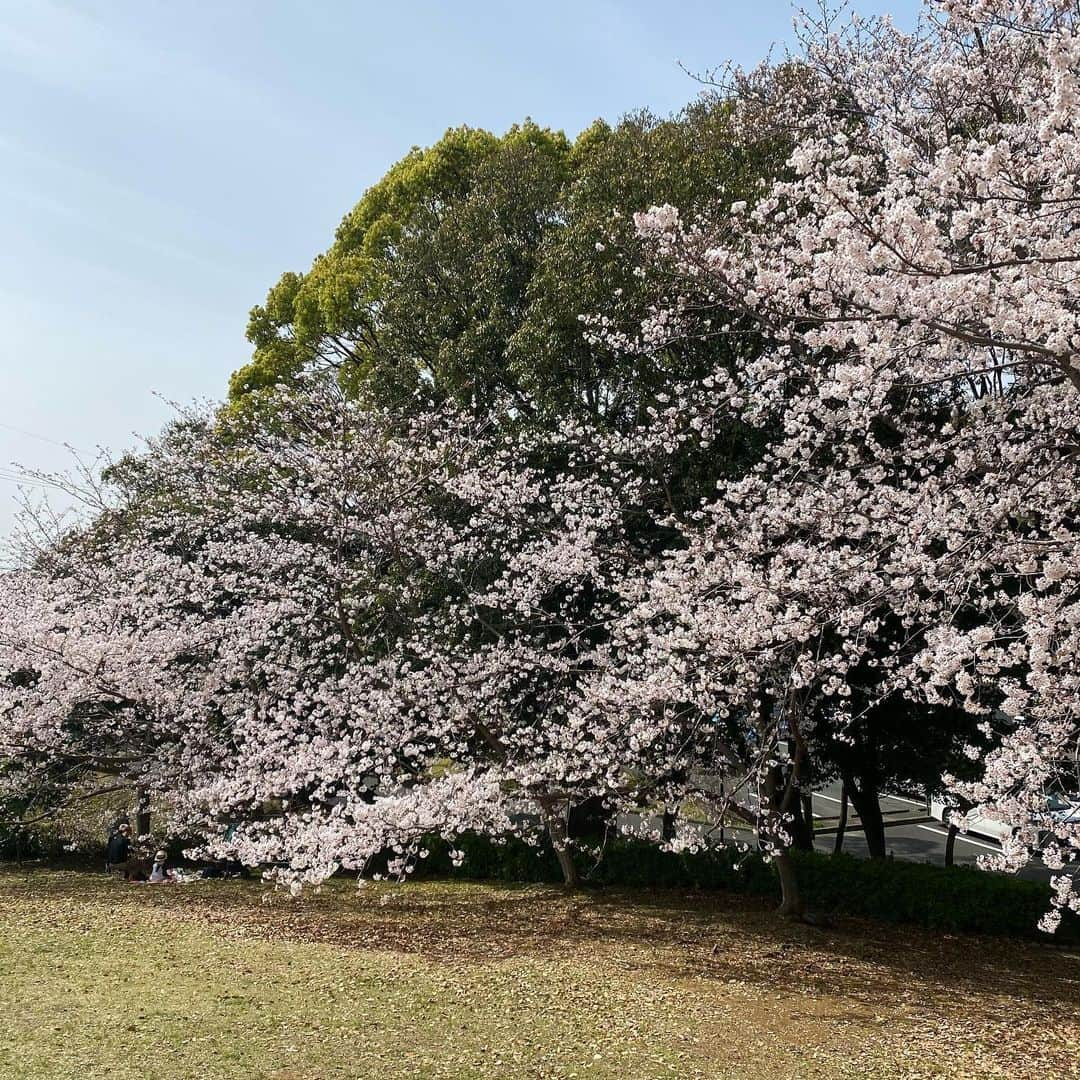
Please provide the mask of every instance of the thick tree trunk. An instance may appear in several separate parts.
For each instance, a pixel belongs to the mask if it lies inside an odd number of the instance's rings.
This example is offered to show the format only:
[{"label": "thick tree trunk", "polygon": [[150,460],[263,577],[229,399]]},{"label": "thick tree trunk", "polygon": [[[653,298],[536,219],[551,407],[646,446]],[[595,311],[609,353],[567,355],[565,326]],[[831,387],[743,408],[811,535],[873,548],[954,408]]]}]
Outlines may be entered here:
[{"label": "thick tree trunk", "polygon": [[838,854],[842,851],[848,816],[848,792],[846,784],[842,784],[840,807],[838,822],[834,845],[833,853]]},{"label": "thick tree trunk", "polygon": [[677,809],[665,807],[662,818],[661,832],[662,840],[666,842],[675,839],[676,833]]},{"label": "thick tree trunk", "polygon": [[796,798],[792,800],[792,825],[793,847],[800,850],[813,851],[813,824],[812,811],[810,807],[811,800],[809,795],[805,795],[800,792]]},{"label": "thick tree trunk", "polygon": [[564,844],[555,844],[554,840],[556,856],[564,879],[564,886],[568,889],[576,889],[579,885],[577,869],[570,852]]},{"label": "thick tree trunk", "polygon": [[887,853],[884,821],[876,791],[864,796],[863,802],[859,809],[860,818],[871,858],[885,858]]},{"label": "thick tree trunk", "polygon": [[567,889],[576,889],[579,884],[578,873],[568,843],[565,806],[557,800],[544,800],[541,807],[547,830]]},{"label": "thick tree trunk", "polygon": [[[758,810],[758,846],[765,846],[776,864],[781,888],[781,901],[778,912],[782,916],[795,919],[805,919],[805,910],[789,845],[792,823],[796,830],[804,816],[800,798],[802,785],[810,773],[807,749],[798,726],[799,715],[797,698],[793,693],[786,701],[789,731],[788,752],[790,763],[786,769],[777,762],[765,767],[762,779],[764,789]],[[776,732],[771,726],[774,701],[764,693],[760,703],[762,729],[776,739]],[[778,741],[764,747],[775,760],[781,754]]]},{"label": "thick tree trunk", "polygon": [[857,783],[849,776],[844,781],[849,790],[849,798],[859,817],[866,840],[870,857],[883,859],[886,855],[886,845],[884,821],[880,806],[877,789],[873,783],[861,777]]},{"label": "thick tree trunk", "polygon": [[790,855],[786,850],[774,857],[778,870],[781,888],[781,901],[778,911],[780,915],[790,918],[802,918],[805,912],[802,897],[799,889],[796,870]]},{"label": "thick tree trunk", "polygon": [[[802,918],[804,911],[803,901],[799,890],[795,866],[785,842],[769,834],[775,826],[770,823],[766,826],[765,839],[769,840],[773,849],[772,860],[776,863],[781,889],[781,901],[778,912],[782,916],[792,918]],[[785,778],[779,766],[771,766],[766,777],[766,789],[767,803],[770,809],[769,818],[778,819],[787,809],[786,804],[792,791],[791,785],[798,780],[796,763],[793,774]]]}]

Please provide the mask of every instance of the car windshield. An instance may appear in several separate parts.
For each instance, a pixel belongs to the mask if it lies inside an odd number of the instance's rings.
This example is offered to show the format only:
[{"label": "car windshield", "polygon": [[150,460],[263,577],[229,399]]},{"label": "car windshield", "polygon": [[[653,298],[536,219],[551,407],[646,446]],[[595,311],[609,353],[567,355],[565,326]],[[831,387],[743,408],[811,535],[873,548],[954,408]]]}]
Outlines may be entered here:
[{"label": "car windshield", "polygon": [[1049,810],[1054,811],[1070,810],[1071,805],[1056,794],[1051,793],[1047,795],[1047,806]]}]

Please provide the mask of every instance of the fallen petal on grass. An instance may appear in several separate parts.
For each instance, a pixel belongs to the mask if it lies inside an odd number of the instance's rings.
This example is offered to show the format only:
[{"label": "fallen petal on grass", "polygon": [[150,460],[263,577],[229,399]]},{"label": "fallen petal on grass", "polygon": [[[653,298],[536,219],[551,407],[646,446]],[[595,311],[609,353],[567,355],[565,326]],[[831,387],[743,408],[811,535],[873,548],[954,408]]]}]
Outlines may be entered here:
[{"label": "fallen petal on grass", "polygon": [[747,897],[684,893],[604,892],[569,895],[558,889],[433,882],[375,886],[361,895],[345,880],[298,901],[272,897],[256,882],[218,882],[173,889],[137,889],[86,872],[0,870],[0,1075],[36,1080],[71,1077],[268,1077],[277,1080],[333,1080],[337,1078],[646,1078],[1065,1077],[1076,1075],[1080,1028],[1080,955],[1051,947],[987,939],[937,936],[905,928],[847,920],[826,931],[790,924]]}]

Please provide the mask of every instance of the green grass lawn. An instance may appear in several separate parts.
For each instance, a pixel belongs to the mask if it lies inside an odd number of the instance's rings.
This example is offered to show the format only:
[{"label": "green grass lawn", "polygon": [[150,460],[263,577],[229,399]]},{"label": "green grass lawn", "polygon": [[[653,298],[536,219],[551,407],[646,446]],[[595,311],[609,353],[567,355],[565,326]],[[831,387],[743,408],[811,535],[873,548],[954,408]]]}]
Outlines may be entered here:
[{"label": "green grass lawn", "polygon": [[656,1078],[967,1077],[1080,1077],[1080,955],[1052,947],[933,935],[850,920],[828,931],[786,924],[757,902],[743,897],[602,892],[568,896],[556,889],[437,883],[357,887],[344,881],[296,902],[268,893],[260,883],[222,882],[170,887],[129,886],[84,872],[0,870],[0,1076],[7,1080],[62,1077],[259,1078],[326,1080],[334,1078]]}]

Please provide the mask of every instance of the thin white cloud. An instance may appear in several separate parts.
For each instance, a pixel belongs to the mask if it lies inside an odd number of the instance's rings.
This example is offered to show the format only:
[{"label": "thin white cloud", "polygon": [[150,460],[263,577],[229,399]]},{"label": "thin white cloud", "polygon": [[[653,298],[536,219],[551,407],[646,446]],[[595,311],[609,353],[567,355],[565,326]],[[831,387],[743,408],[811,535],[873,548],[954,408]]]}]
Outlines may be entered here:
[{"label": "thin white cloud", "polygon": [[[198,57],[163,45],[149,37],[131,32],[116,16],[106,21],[89,13],[46,0],[12,3],[0,3],[0,71],[5,69],[61,89],[107,97],[119,95],[125,108],[138,112],[155,112],[174,95],[201,101],[220,111],[244,112],[250,122],[278,130],[284,125],[299,124],[281,101],[268,109],[268,99],[277,97],[273,88],[239,79],[231,72],[209,66]],[[197,8],[192,7],[192,18],[198,18]]]}]

